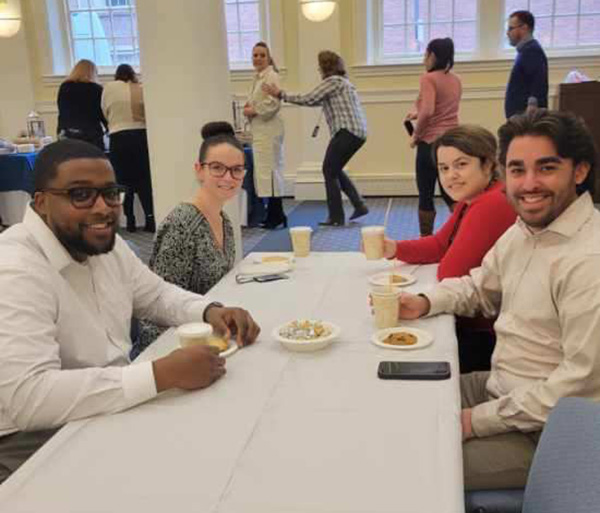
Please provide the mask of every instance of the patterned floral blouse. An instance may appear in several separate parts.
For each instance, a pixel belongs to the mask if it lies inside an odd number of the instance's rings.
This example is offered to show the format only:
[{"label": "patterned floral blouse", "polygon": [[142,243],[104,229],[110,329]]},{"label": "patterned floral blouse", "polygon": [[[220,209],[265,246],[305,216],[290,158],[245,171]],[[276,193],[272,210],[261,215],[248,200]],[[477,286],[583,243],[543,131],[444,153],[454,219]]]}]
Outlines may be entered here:
[{"label": "patterned floral blouse", "polygon": [[[150,269],[168,281],[194,293],[205,294],[226,274],[233,268],[235,257],[235,246],[233,228],[228,216],[222,211],[221,215],[223,220],[223,250],[218,246],[207,219],[195,206],[189,203],[180,203],[165,219],[159,226],[149,264]],[[133,357],[155,340],[167,328],[158,326],[143,319],[140,323],[140,332],[138,341],[134,344]]]}]

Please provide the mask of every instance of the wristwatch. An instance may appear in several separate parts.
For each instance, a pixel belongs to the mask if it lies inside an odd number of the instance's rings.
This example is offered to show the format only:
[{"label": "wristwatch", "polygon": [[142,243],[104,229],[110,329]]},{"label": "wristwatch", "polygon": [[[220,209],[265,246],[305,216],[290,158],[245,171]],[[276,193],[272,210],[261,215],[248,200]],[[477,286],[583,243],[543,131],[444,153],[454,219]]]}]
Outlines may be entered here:
[{"label": "wristwatch", "polygon": [[223,308],[224,306],[225,305],[220,302],[216,302],[216,301],[208,304],[205,309],[203,313],[203,321],[207,323],[207,314],[210,308],[216,307]]}]

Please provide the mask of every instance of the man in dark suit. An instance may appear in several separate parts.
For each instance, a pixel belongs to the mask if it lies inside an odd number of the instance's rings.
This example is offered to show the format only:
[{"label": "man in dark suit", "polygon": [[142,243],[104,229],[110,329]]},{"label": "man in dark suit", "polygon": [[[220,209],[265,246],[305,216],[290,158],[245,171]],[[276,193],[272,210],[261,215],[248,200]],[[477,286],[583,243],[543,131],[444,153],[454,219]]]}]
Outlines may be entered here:
[{"label": "man in dark suit", "polygon": [[517,53],[506,90],[505,103],[505,114],[507,119],[515,114],[524,112],[529,107],[548,107],[548,62],[543,49],[537,40],[533,38],[535,19],[532,13],[528,11],[515,11],[510,16],[508,21],[507,36],[511,45],[517,48]]}]

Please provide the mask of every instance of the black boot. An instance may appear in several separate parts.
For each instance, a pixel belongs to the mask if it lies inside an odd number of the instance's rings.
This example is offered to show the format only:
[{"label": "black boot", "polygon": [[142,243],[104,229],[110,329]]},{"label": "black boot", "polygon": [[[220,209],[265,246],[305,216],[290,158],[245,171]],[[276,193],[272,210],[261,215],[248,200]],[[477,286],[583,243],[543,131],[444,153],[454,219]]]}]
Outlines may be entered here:
[{"label": "black boot", "polygon": [[156,226],[155,222],[154,217],[153,215],[147,215],[145,224],[144,231],[152,233],[156,233]]},{"label": "black boot", "polygon": [[285,228],[287,228],[287,218],[283,209],[282,197],[270,197],[268,202],[267,211],[267,217],[265,222],[261,226],[266,229],[277,229],[281,224]]}]

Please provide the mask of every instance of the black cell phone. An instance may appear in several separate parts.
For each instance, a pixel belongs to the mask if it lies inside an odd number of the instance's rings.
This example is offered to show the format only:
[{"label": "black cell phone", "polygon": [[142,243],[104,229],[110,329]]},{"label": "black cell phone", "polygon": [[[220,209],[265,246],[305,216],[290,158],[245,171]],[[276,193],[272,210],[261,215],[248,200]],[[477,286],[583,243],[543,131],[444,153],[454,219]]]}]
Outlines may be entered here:
[{"label": "black cell phone", "polygon": [[404,123],[404,125],[409,136],[413,137],[412,136],[414,132],[414,127],[411,121],[409,120],[405,120]]},{"label": "black cell phone", "polygon": [[320,129],[320,125],[316,125],[313,130],[311,136],[312,138],[316,138],[318,136]]},{"label": "black cell phone", "polygon": [[288,276],[283,274],[267,274],[269,275],[264,275],[256,276],[253,280],[260,283],[274,281],[288,278]]},{"label": "black cell phone", "polygon": [[450,378],[451,373],[449,363],[444,361],[429,362],[387,361],[383,361],[379,363],[378,372],[378,378],[383,379],[416,380],[442,380]]}]

